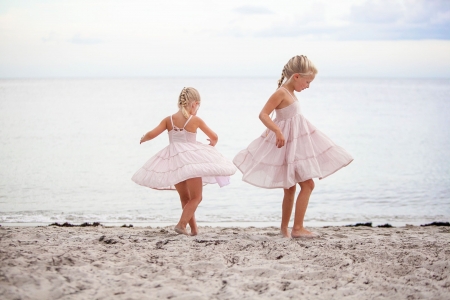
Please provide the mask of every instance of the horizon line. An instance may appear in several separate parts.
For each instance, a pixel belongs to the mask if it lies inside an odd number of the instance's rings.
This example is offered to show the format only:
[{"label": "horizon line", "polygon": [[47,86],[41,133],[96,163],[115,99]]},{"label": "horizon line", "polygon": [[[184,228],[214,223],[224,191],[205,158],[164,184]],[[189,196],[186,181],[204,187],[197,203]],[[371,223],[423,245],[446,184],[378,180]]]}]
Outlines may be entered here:
[{"label": "horizon line", "polygon": [[[1,77],[0,75],[0,80],[113,80],[136,79],[208,79],[272,79],[278,76],[241,76],[237,75],[233,76],[172,76],[160,75],[158,76],[58,76],[52,77],[48,76],[38,77]],[[377,76],[317,76],[318,78],[323,79],[391,79],[406,80],[404,79],[413,80],[450,80],[450,76],[444,77],[411,77],[389,76],[383,76],[385,77]]]}]

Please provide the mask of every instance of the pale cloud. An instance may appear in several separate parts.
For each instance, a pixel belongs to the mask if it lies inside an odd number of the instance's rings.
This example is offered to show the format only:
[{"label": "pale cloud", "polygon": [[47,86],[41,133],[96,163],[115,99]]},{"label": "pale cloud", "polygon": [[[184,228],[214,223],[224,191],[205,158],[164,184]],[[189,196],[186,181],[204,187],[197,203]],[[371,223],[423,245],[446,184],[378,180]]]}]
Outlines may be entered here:
[{"label": "pale cloud", "polygon": [[89,45],[102,43],[102,40],[98,38],[86,37],[85,37],[80,34],[75,34],[70,40],[70,42],[76,44],[80,44]]},{"label": "pale cloud", "polygon": [[418,39],[450,39],[450,1],[444,0],[407,0],[385,1],[370,0],[358,5],[353,5],[348,19],[352,22],[349,26],[351,30],[346,36],[347,39],[355,38],[360,40],[365,34],[365,39],[382,39],[386,40],[393,39],[401,39],[405,40]]},{"label": "pale cloud", "polygon": [[263,6],[245,5],[233,9],[233,12],[236,12],[242,14],[273,14],[275,13],[271,10]]},{"label": "pale cloud", "polygon": [[[271,76],[280,72],[280,67],[294,54],[306,54],[319,66],[321,76],[344,76],[450,77],[450,11],[448,1],[392,0],[381,1],[342,0],[336,1],[314,0],[261,0],[257,2],[246,0],[212,1],[202,0],[131,1],[119,0],[35,1],[21,0],[2,0],[0,4],[0,78],[17,77],[67,77],[100,76],[104,77],[143,76]],[[411,72],[410,65],[423,60],[423,72],[416,74]]]},{"label": "pale cloud", "polygon": [[389,1],[382,1],[370,0],[362,3],[351,6],[350,13],[348,18],[350,22],[358,23],[379,24],[394,23],[402,18],[404,11],[400,1],[393,0]]},{"label": "pale cloud", "polygon": [[281,37],[297,37],[320,40],[393,40],[450,39],[450,1],[424,0],[368,0],[366,1],[355,1],[339,7],[329,2],[306,2],[301,9],[293,10],[288,14],[284,13],[279,13],[256,26],[250,28],[244,24],[239,28],[231,28],[229,34],[244,37],[252,36],[264,38]]},{"label": "pale cloud", "polygon": [[55,32],[51,32],[49,33],[41,38],[41,39],[44,43],[57,42],[59,41],[59,39],[56,33]]}]

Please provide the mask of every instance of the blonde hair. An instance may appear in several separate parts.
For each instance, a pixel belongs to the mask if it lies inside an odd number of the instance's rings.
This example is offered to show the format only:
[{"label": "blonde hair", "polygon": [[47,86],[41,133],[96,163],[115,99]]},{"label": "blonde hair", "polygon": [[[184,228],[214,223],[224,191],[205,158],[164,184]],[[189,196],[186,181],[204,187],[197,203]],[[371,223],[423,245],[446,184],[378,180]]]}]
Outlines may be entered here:
[{"label": "blonde hair", "polygon": [[198,91],[194,88],[190,87],[184,87],[181,92],[179,96],[178,102],[178,106],[182,113],[185,118],[188,119],[190,115],[186,108],[190,103],[195,102],[201,102],[200,96]]},{"label": "blonde hair", "polygon": [[316,75],[318,72],[314,65],[306,56],[302,55],[298,55],[291,58],[284,67],[282,71],[281,77],[278,81],[278,88],[280,88],[285,78],[290,78],[293,74],[297,73],[303,76]]}]

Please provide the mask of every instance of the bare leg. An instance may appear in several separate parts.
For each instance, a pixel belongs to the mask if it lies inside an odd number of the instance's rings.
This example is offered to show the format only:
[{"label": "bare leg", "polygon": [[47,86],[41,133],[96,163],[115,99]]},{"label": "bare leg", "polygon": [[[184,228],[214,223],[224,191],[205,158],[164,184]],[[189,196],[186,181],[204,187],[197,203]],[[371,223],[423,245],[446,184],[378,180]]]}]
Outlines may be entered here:
[{"label": "bare leg", "polygon": [[[186,181],[183,181],[179,183],[174,186],[179,194],[182,207],[183,209],[185,206],[189,201],[190,197],[189,191],[187,187]],[[198,234],[198,229],[195,218],[195,213],[192,218],[189,220],[189,224],[191,231],[190,235],[194,236]]]},{"label": "bare leg", "polygon": [[313,233],[305,229],[303,225],[304,218],[309,201],[310,196],[314,188],[314,180],[310,179],[299,183],[301,190],[297,198],[296,205],[293,229],[290,235],[294,238],[299,237],[313,237],[314,235]]},{"label": "bare leg", "polygon": [[188,235],[186,228],[187,223],[193,218],[196,210],[199,204],[202,200],[202,187],[203,189],[202,181],[202,177],[194,178],[185,180],[187,188],[189,192],[190,198],[188,202],[184,205],[182,214],[178,223],[175,227],[175,232]]},{"label": "bare leg", "polygon": [[288,229],[289,221],[292,213],[295,195],[296,188],[296,184],[288,189],[284,189],[284,194],[282,206],[282,213],[281,230],[281,234],[285,237],[290,238],[291,236]]}]

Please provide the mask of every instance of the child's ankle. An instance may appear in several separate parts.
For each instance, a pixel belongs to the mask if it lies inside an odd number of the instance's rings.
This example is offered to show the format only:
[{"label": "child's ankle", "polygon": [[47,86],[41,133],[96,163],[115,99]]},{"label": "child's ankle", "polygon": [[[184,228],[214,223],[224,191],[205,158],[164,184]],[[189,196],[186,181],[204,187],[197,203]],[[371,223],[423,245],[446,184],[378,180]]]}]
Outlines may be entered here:
[{"label": "child's ankle", "polygon": [[304,230],[303,224],[302,226],[293,226],[292,231],[299,231]]}]

